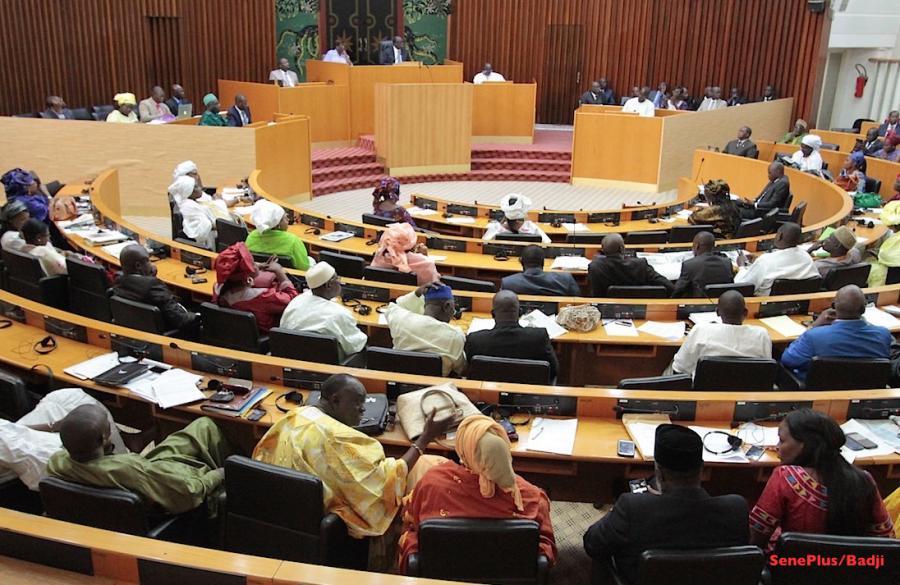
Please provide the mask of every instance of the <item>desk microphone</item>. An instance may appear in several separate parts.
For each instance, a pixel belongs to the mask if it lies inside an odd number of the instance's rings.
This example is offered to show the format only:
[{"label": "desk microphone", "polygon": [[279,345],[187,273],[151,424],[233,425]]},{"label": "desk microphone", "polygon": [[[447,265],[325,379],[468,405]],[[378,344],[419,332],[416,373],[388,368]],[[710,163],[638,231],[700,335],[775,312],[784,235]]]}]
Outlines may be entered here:
[{"label": "desk microphone", "polygon": [[705,157],[702,157],[701,160],[700,164],[698,166],[698,170],[694,178],[694,183],[696,184],[698,180],[701,173],[702,167],[705,162]]},{"label": "desk microphone", "polygon": [[671,410],[657,409],[641,409],[632,407],[617,405],[612,408],[617,413],[624,414],[628,413],[637,414],[655,414],[678,415],[679,411],[678,405],[676,403]]}]

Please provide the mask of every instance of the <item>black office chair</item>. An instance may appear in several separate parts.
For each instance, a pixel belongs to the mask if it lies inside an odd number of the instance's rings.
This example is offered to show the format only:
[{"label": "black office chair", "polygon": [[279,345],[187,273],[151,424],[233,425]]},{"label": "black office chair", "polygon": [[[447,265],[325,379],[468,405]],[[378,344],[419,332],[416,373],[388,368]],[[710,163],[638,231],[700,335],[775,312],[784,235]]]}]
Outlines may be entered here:
[{"label": "black office chair", "polygon": [[216,219],[216,230],[217,234],[216,243],[216,249],[219,253],[235,243],[246,241],[249,234],[247,227],[236,222],[222,219]]},{"label": "black office chair", "polygon": [[669,231],[668,240],[669,243],[679,243],[692,242],[695,236],[702,232],[714,233],[714,226],[710,225],[700,224],[701,225],[675,226]]},{"label": "black office chair", "polygon": [[755,237],[762,234],[763,222],[763,218],[756,218],[742,221],[734,234],[734,238],[737,239]]},{"label": "black office chair", "polygon": [[24,118],[38,118],[40,117],[39,113],[33,112],[28,113],[16,114],[15,114],[11,117]]},{"label": "black office chair", "polygon": [[1,255],[6,274],[5,285],[10,293],[57,308],[68,310],[68,294],[67,290],[68,280],[67,275],[46,276],[37,258],[15,250],[3,250]]},{"label": "black office chair", "polygon": [[39,397],[33,395],[29,392],[23,378],[0,368],[0,419],[12,421],[16,421],[32,410],[39,400]]},{"label": "black office chair", "polygon": [[881,557],[884,561],[884,565],[880,567],[840,564],[827,565],[811,564],[802,567],[774,565],[769,567],[770,585],[845,585],[851,583],[863,583],[867,585],[896,585],[898,578],[897,568],[900,564],[900,540],[892,538],[860,537],[785,532],[781,534],[772,553],[780,559],[806,558],[810,555],[820,555],[825,558],[840,559],[847,555],[859,558]]},{"label": "black office chair", "polygon": [[668,298],[670,295],[669,290],[662,286],[651,286],[612,286],[608,287],[606,296],[610,298]]},{"label": "black office chair", "polygon": [[95,121],[105,121],[108,115],[115,109],[115,105],[96,105],[92,107],[92,116]]},{"label": "black office chair", "polygon": [[617,385],[618,389],[637,390],[674,390],[687,391],[692,390],[692,376],[685,374],[674,374],[672,375],[632,378],[621,379]]},{"label": "black office chair", "polygon": [[495,283],[490,281],[473,279],[451,276],[442,276],[440,281],[455,290],[461,290],[492,293],[496,292],[496,287]]},{"label": "black office chair", "polygon": [[473,357],[469,362],[469,368],[467,374],[467,379],[527,384],[546,385],[551,383],[549,362],[545,360],[536,360],[492,357],[480,355]]},{"label": "black office chair", "polygon": [[441,356],[423,352],[407,351],[378,347],[368,347],[366,351],[367,369],[430,376],[442,376],[442,363]]},{"label": "black office chair", "polygon": [[791,213],[791,222],[796,224],[802,227],[806,209],[807,207],[807,201],[800,201]]},{"label": "black office chair", "polygon": [[776,279],[773,284],[771,289],[770,296],[805,294],[821,291],[823,282],[821,277],[816,276],[804,279]]},{"label": "black office chair", "polygon": [[888,285],[900,283],[900,267],[889,267],[887,271],[886,278],[886,285]]},{"label": "black office chair", "polygon": [[697,364],[694,378],[693,389],[705,391],[771,391],[775,385],[778,362],[772,359],[716,356],[702,357]]},{"label": "black office chair", "polygon": [[53,180],[45,184],[44,186],[51,197],[55,197],[58,192],[66,185],[57,180]]},{"label": "black office chair", "polygon": [[[353,539],[348,535],[345,523],[335,513],[327,513],[324,507],[323,484],[317,477],[284,467],[260,462],[242,456],[232,455],[225,461],[225,482],[227,497],[224,534],[225,548],[232,552],[307,563],[365,570],[368,553],[368,539]],[[277,497],[261,497],[261,494],[278,494],[287,498]]]},{"label": "black office chair", "polygon": [[668,241],[668,231],[639,231],[637,232],[630,232],[625,235],[624,241],[626,245],[653,244],[662,244]]},{"label": "black office chair", "polygon": [[784,203],[783,207],[779,208],[780,211],[784,213],[789,213],[793,203],[794,197],[792,193],[789,193]]},{"label": "black office chair", "polygon": [[[732,585],[758,585],[765,563],[763,551],[754,545],[739,546],[693,550],[648,550],[643,552],[639,561],[637,582],[629,585],[654,585],[673,582],[673,576],[677,574],[677,582],[695,585],[718,585],[725,583]],[[614,584],[619,585],[626,583],[613,571]],[[594,577],[591,583],[598,583],[596,565],[601,564],[595,562]]]},{"label": "black office chair", "polygon": [[335,337],[311,332],[293,330],[275,327],[269,331],[269,346],[272,356],[325,364],[344,365],[351,367],[365,367],[364,359],[365,354],[361,353],[348,356],[341,362],[338,342]]},{"label": "black office chair", "polygon": [[812,360],[804,383],[792,371],[783,366],[779,367],[777,382],[780,390],[848,390],[879,389],[887,387],[891,372],[891,362],[885,358],[829,358],[816,356]]},{"label": "black office chair", "polygon": [[88,108],[72,108],[71,111],[73,115],[75,120],[88,121],[95,121]]},{"label": "black office chair", "polygon": [[397,222],[396,220],[388,218],[381,217],[373,214],[368,213],[364,213],[362,216],[362,223],[367,225],[371,225],[383,227]]},{"label": "black office chair", "polygon": [[705,286],[705,292],[708,297],[713,298],[717,298],[728,291],[734,290],[740,292],[745,297],[749,297],[753,296],[755,288],[753,284],[724,283],[722,284],[711,284]]},{"label": "black office chair", "polygon": [[[250,252],[255,262],[264,263],[268,261],[272,254],[260,252]],[[276,258],[277,262],[284,268],[288,268],[290,269],[294,268],[291,257],[278,255]]]},{"label": "black office chair", "polygon": [[540,234],[505,233],[499,233],[495,235],[495,241],[511,241],[535,243],[541,243],[542,241]]},{"label": "black office chair", "polygon": [[548,581],[549,561],[539,550],[539,525],[536,521],[517,519],[432,519],[423,521],[419,526],[419,550],[408,557],[407,574],[411,576],[458,581],[512,585],[545,585]]},{"label": "black office chair", "polygon": [[610,234],[602,233],[576,233],[574,234],[567,234],[566,239],[566,243],[573,244],[602,244],[602,239]]},{"label": "black office chair", "polygon": [[[833,151],[838,151],[840,147],[836,144],[832,143],[825,143],[823,142],[820,148],[821,149]],[[823,168],[826,163],[823,162]]]},{"label": "black office chair", "polygon": [[68,277],[69,305],[74,313],[94,319],[107,322],[112,321],[112,316],[107,289],[108,284],[106,271],[102,266],[86,262],[76,258],[70,257],[66,259]]},{"label": "black office chair", "polygon": [[202,320],[202,329],[201,338],[204,343],[225,348],[264,354],[268,352],[269,337],[260,335],[255,315],[251,312],[236,310],[219,306],[209,302],[203,302],[200,307],[200,312]]},{"label": "black office chair", "polygon": [[857,264],[837,267],[832,269],[826,276],[824,280],[824,286],[826,290],[838,290],[844,286],[854,284],[862,288],[866,287],[868,278],[871,268],[871,264],[867,263],[859,263]]},{"label": "black office chair", "polygon": [[183,231],[183,217],[178,208],[176,207],[170,207],[172,238],[175,239],[186,237]]},{"label": "black office chair", "polygon": [[773,208],[762,217],[762,222],[760,226],[760,234],[767,234],[772,233],[775,229],[777,218],[780,213],[780,209]]},{"label": "black office chair", "polygon": [[866,176],[865,191],[867,193],[880,193],[882,181],[873,177]]},{"label": "black office chair", "polygon": [[415,273],[407,273],[401,272],[395,269],[366,266],[363,271],[363,279],[396,284],[400,284],[413,286],[417,286],[417,277]]},{"label": "black office chair", "polygon": [[361,279],[363,276],[363,272],[365,265],[365,261],[361,257],[324,250],[319,252],[319,262],[326,262],[333,267],[338,275],[349,278]]},{"label": "black office chair", "polygon": [[167,329],[164,320],[162,313],[158,307],[112,295],[109,301],[113,323],[120,326],[146,332],[169,336],[174,336],[178,333],[178,329]]}]

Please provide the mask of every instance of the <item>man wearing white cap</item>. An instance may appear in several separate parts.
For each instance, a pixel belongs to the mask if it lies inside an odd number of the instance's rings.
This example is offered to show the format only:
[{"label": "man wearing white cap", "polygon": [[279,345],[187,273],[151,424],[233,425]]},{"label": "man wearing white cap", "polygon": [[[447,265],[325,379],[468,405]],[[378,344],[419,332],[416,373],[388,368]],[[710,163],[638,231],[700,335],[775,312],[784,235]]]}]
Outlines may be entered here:
[{"label": "man wearing white cap", "polygon": [[256,201],[251,217],[255,229],[249,234],[245,244],[252,253],[262,253],[291,258],[292,268],[302,270],[308,270],[316,262],[309,258],[303,241],[297,236],[287,231],[289,223],[284,209],[280,206],[265,200]]},{"label": "man wearing white cap", "polygon": [[282,315],[280,323],[281,328],[314,333],[336,337],[339,349],[339,361],[344,363],[346,356],[360,352],[366,347],[367,336],[357,328],[356,321],[349,310],[331,300],[341,295],[341,281],[334,268],[326,262],[320,262],[308,270],[305,276],[309,289],[293,299],[287,306]]},{"label": "man wearing white cap", "polygon": [[794,153],[791,157],[791,162],[800,170],[804,172],[813,171],[818,172],[822,170],[823,160],[819,152],[822,145],[822,140],[818,135],[810,134],[806,134],[801,140],[800,150]]},{"label": "man wearing white cap", "polygon": [[[187,237],[193,239],[201,246],[210,250],[215,249],[216,236],[215,225],[216,216],[208,202],[200,202],[202,192],[196,181],[190,176],[185,175],[177,178],[169,187],[168,191],[176,202],[180,201],[179,208],[182,215],[182,230]],[[172,235],[178,238],[178,233]]]},{"label": "man wearing white cap", "polygon": [[530,199],[522,195],[513,193],[502,197],[500,207],[504,214],[504,218],[500,221],[491,220],[488,225],[482,239],[486,241],[493,240],[497,234],[513,233],[520,234],[536,234],[540,236],[543,243],[550,243],[550,238],[533,222],[526,219],[528,211],[532,203]]}]

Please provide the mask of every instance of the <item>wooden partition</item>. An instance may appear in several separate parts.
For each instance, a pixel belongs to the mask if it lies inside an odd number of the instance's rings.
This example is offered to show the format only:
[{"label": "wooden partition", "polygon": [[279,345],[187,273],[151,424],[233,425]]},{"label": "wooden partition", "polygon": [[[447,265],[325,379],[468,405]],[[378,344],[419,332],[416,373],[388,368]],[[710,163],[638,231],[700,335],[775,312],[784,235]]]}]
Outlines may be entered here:
[{"label": "wooden partition", "polygon": [[533,143],[535,112],[535,104],[537,89],[537,83],[519,84],[511,83],[486,83],[473,86],[472,131],[472,141],[488,143]]},{"label": "wooden partition", "polygon": [[229,108],[234,104],[235,96],[242,93],[247,99],[253,121],[272,121],[275,112],[279,112],[279,86],[274,83],[258,83],[218,79],[218,97],[223,111]]},{"label": "wooden partition", "polygon": [[305,201],[312,198],[311,132],[311,122],[307,116],[288,116],[275,123],[254,130],[256,139],[256,167],[259,172],[259,186],[269,193],[280,193],[279,198],[295,201]]},{"label": "wooden partition", "polygon": [[823,143],[835,144],[839,146],[839,151],[847,153],[852,151],[855,145],[857,140],[865,140],[865,134],[857,134],[824,130],[820,129],[811,129],[809,134],[818,135],[822,139]]}]

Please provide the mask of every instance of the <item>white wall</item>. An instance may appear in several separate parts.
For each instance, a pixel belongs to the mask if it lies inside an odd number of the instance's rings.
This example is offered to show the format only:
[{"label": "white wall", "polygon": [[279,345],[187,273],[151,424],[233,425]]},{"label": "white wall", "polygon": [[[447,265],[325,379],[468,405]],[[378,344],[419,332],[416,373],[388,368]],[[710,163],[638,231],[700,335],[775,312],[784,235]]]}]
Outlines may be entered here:
[{"label": "white wall", "polygon": [[[833,100],[831,119],[823,126],[830,128],[834,127],[847,128],[858,118],[869,118],[877,120],[885,116],[889,110],[898,107],[900,103],[888,107],[886,111],[881,111],[884,107],[876,97],[883,95],[883,83],[876,78],[877,64],[869,62],[869,58],[891,58],[891,49],[874,50],[870,49],[846,49],[838,52],[830,52],[829,59],[840,59],[840,65]],[[854,96],[856,78],[858,74],[854,65],[861,64],[868,70],[869,79],[861,99]],[[823,106],[827,96],[823,90]],[[825,87],[829,86],[826,80]]]}]

